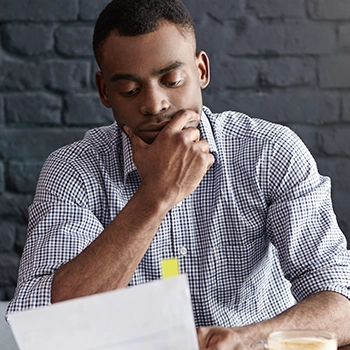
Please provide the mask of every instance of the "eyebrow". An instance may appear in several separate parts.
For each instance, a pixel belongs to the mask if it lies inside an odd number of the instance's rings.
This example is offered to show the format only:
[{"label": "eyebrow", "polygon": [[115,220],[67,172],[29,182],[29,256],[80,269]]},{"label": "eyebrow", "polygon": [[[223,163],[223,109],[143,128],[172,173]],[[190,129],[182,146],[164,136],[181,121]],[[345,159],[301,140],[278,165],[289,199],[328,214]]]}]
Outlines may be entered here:
[{"label": "eyebrow", "polygon": [[[184,65],[184,63],[182,62],[176,61],[168,66],[152,73],[153,76],[158,76],[166,74],[171,71],[180,67]],[[126,80],[135,81],[139,79],[139,76],[134,74],[116,74],[111,77],[111,82],[115,82],[121,80]]]}]

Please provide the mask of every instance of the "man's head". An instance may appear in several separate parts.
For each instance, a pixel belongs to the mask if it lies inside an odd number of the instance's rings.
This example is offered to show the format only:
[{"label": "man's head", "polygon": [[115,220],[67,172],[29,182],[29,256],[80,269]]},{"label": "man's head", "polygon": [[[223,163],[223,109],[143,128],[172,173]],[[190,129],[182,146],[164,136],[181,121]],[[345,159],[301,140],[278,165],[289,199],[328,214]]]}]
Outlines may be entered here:
[{"label": "man's head", "polygon": [[[209,82],[209,64],[208,57],[203,51],[196,53],[195,35],[192,20],[188,12],[179,0],[113,0],[101,14],[96,25],[94,37],[94,48],[101,71],[96,73],[96,83],[102,103],[107,107],[112,109],[116,121],[121,128],[126,125],[137,135],[148,143],[152,143],[164,126],[181,110],[191,110],[200,115],[202,107],[202,96],[201,89],[205,88]],[[198,120],[185,126],[194,126],[198,125]]]},{"label": "man's head", "polygon": [[93,47],[96,60],[100,64],[103,58],[103,45],[108,36],[113,33],[123,36],[137,36],[150,33],[157,29],[162,19],[174,24],[180,29],[183,35],[193,39],[195,45],[195,31],[193,21],[191,16],[184,4],[179,0],[112,0],[106,7],[99,16],[95,26],[93,41]]}]

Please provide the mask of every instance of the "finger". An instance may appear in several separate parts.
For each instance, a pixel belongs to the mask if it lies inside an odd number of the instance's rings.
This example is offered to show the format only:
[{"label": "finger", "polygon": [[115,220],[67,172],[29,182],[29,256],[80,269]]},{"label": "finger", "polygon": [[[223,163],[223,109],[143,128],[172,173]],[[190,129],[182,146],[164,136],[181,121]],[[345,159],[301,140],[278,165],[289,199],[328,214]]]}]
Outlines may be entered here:
[{"label": "finger", "polygon": [[205,140],[199,140],[197,143],[198,147],[205,153],[209,153],[210,149],[210,147],[209,143]]},{"label": "finger", "polygon": [[187,138],[193,142],[199,142],[200,140],[200,134],[199,129],[192,127],[187,127],[189,128],[181,129],[182,135],[183,135]]},{"label": "finger", "polygon": [[206,155],[207,164],[207,169],[208,169],[213,165],[215,161],[215,157],[210,152],[210,147],[209,143],[205,140],[201,140],[196,143],[196,147],[199,147],[202,152],[207,154]]},{"label": "finger", "polygon": [[200,327],[196,329],[197,333],[197,337],[199,348],[201,350],[207,349],[208,339],[207,339],[210,328],[208,327]]},{"label": "finger", "polygon": [[208,155],[208,164],[207,169],[208,171],[210,167],[214,164],[215,160],[214,156],[210,153]]},{"label": "finger", "polygon": [[196,128],[197,125],[200,119],[200,115],[194,111],[192,110],[182,110],[177,113],[164,129],[172,129],[176,131],[179,131],[188,128]]}]

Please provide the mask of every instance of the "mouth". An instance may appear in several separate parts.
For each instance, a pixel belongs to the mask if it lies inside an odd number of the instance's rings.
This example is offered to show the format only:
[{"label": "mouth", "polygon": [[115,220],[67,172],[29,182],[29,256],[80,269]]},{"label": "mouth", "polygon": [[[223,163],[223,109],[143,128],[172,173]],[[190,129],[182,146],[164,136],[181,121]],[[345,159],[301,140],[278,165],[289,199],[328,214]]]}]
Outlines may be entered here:
[{"label": "mouth", "polygon": [[163,130],[163,128],[170,122],[164,122],[162,123],[152,124],[145,127],[141,129],[140,128],[140,132],[145,133],[154,133],[158,132],[158,133]]},{"label": "mouth", "polygon": [[145,127],[140,129],[139,132],[139,133],[141,137],[146,143],[151,144],[163,129],[169,122],[167,121],[168,122],[157,123],[145,126]]},{"label": "mouth", "polygon": [[[149,125],[146,127],[139,130],[139,134],[140,136],[146,143],[151,144],[156,138],[159,134],[169,122],[164,122],[166,123],[159,124]],[[197,128],[199,123],[198,121],[189,121],[183,128],[183,129],[192,128]]]}]

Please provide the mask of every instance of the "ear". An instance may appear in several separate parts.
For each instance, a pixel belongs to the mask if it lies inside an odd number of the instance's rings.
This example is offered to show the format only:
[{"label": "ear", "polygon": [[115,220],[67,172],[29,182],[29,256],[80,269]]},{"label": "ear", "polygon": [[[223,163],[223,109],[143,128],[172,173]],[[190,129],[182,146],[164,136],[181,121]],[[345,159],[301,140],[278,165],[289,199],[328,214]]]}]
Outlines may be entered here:
[{"label": "ear", "polygon": [[96,86],[99,94],[100,99],[103,105],[108,108],[111,108],[111,104],[109,99],[104,77],[102,72],[101,71],[97,71],[99,72],[96,72],[95,79]]},{"label": "ear", "polygon": [[203,89],[208,86],[208,85],[210,81],[210,68],[208,55],[203,51],[201,51],[196,54],[196,63],[198,68],[200,85],[202,89]]}]

